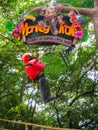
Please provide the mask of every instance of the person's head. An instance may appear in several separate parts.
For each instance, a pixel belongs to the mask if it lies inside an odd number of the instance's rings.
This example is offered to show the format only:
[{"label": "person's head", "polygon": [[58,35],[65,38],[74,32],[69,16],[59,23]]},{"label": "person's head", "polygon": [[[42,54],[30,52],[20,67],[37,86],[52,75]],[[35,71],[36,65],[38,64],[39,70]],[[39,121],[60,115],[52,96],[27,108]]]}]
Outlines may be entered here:
[{"label": "person's head", "polygon": [[24,53],[22,56],[22,60],[25,64],[26,63],[31,60],[33,59],[33,57],[31,53]]}]

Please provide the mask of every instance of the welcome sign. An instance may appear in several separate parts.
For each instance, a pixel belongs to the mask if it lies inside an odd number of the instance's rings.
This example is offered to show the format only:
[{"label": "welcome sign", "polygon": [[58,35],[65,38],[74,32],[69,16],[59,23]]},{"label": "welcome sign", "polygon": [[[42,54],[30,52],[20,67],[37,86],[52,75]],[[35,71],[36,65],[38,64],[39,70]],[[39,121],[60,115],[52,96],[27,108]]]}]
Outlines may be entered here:
[{"label": "welcome sign", "polygon": [[13,31],[13,36],[14,36],[20,40],[22,39],[24,43],[29,45],[30,44],[48,45],[52,45],[54,44],[56,45],[61,44],[67,46],[71,46],[73,43],[74,39],[78,39],[82,38],[82,32],[81,23],[78,22],[76,13],[73,11],[72,11],[67,15],[65,14],[61,15],[61,11],[62,7],[61,5],[53,6],[49,6],[49,5],[41,9],[39,14],[35,16],[29,15],[23,15],[22,19],[21,20],[17,25]]}]

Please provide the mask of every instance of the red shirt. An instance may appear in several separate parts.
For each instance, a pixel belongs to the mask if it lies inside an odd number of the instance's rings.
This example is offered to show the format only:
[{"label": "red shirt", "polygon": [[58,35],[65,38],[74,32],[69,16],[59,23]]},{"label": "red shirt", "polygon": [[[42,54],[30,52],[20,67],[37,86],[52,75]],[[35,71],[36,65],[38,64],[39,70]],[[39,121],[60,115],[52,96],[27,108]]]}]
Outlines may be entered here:
[{"label": "red shirt", "polygon": [[41,63],[38,59],[34,59],[32,60],[31,60],[26,64],[25,71],[29,78],[32,80],[36,78],[40,72],[44,70],[45,66],[43,63]]}]

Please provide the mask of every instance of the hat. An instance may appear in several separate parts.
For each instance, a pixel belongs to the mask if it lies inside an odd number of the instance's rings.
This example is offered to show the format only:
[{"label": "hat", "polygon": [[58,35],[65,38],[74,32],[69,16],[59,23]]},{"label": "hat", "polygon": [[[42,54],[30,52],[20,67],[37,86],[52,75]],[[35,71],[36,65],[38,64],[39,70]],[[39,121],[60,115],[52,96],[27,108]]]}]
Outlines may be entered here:
[{"label": "hat", "polygon": [[22,60],[25,64],[26,63],[30,60],[31,54],[32,53],[24,53],[22,56]]}]

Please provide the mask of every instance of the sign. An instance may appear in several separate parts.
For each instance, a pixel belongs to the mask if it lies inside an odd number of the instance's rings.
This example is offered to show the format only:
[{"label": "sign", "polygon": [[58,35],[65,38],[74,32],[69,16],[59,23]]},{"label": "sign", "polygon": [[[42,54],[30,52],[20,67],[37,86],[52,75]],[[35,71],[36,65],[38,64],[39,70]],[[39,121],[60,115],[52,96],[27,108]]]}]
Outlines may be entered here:
[{"label": "sign", "polygon": [[51,5],[46,6],[41,9],[39,14],[35,16],[28,15],[24,14],[21,20],[17,25],[13,31],[13,36],[20,40],[22,39],[24,43],[28,45],[32,44],[47,45],[51,45],[55,44],[56,45],[61,44],[67,46],[72,46],[74,40],[77,39],[81,39],[83,38],[82,25],[80,22],[78,22],[77,16],[75,12],[76,11],[70,11],[68,15],[64,14],[61,15],[61,11],[62,7],[60,4],[56,6],[49,6]]}]

